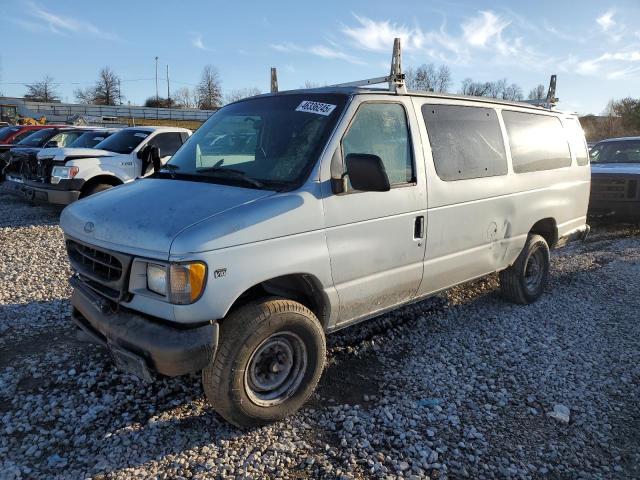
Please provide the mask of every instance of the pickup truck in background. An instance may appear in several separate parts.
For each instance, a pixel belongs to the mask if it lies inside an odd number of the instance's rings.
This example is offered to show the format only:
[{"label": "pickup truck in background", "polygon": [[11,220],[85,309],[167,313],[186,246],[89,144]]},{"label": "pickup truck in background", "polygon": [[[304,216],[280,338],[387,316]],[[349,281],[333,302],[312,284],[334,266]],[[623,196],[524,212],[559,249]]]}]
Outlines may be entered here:
[{"label": "pickup truck in background", "polygon": [[589,215],[608,215],[623,219],[640,219],[640,137],[624,137],[604,140],[596,144],[590,152],[591,160],[591,191],[589,205]]},{"label": "pickup truck in background", "polygon": [[129,127],[121,130],[98,143],[92,148],[70,148],[46,149],[36,156],[37,160],[35,167],[19,170],[15,168],[8,170],[4,189],[22,195],[29,199],[61,205],[66,205],[78,199],[134,180],[147,175],[153,171],[151,157],[152,150],[160,153],[160,164],[165,164],[191,134],[191,130],[175,127]]}]

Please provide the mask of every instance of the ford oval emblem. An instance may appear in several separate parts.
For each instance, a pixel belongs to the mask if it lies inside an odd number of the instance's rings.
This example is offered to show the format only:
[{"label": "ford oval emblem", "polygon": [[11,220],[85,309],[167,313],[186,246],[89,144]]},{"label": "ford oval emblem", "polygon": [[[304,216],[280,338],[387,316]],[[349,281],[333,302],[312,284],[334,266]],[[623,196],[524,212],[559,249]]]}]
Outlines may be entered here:
[{"label": "ford oval emblem", "polygon": [[87,233],[91,233],[94,231],[95,227],[94,223],[90,222],[87,222],[84,226],[84,231]]}]

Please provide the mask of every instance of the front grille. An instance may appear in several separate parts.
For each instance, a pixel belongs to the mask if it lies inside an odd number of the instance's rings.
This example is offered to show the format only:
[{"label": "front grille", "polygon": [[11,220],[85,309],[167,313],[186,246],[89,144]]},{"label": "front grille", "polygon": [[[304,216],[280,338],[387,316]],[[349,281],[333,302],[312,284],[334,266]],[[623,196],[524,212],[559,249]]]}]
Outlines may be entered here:
[{"label": "front grille", "polygon": [[71,251],[75,258],[83,267],[83,269],[87,269],[94,275],[107,282],[117,281],[121,278],[123,269],[120,261],[112,255],[106,252],[84,245],[75,242]]},{"label": "front grille", "polygon": [[625,200],[627,197],[627,181],[623,179],[597,179],[599,180],[592,179],[591,188],[591,195],[593,199],[602,200]]},{"label": "front grille", "polygon": [[66,241],[69,258],[72,266],[89,287],[114,300],[122,300],[126,294],[127,274],[132,259],[127,255],[102,249],[69,239]]}]

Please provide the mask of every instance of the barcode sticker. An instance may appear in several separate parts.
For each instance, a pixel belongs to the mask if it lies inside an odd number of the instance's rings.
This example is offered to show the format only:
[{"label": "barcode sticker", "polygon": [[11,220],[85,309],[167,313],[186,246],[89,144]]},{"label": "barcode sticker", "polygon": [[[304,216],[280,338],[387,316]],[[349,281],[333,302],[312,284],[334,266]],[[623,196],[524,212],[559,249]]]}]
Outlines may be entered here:
[{"label": "barcode sticker", "polygon": [[309,113],[313,113],[325,116],[329,116],[336,107],[336,105],[318,102],[312,101],[303,101],[296,109],[296,111]]}]

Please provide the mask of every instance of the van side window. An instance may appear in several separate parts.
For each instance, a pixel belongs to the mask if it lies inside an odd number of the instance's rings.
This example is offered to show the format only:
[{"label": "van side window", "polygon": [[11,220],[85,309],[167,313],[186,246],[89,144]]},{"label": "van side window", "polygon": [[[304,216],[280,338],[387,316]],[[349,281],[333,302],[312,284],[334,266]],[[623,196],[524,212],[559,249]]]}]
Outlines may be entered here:
[{"label": "van side window", "polygon": [[153,137],[149,142],[150,145],[159,147],[161,156],[163,157],[168,156],[172,156],[179,148],[183,143],[179,132],[168,132],[166,133],[160,133]]},{"label": "van side window", "polygon": [[496,111],[490,108],[433,104],[424,104],[421,109],[426,124],[436,171],[441,180],[451,181],[503,175],[507,174],[508,168],[503,138]]},{"label": "van side window", "polygon": [[386,170],[391,185],[410,183],[414,181],[414,174],[410,139],[405,111],[402,105],[394,103],[364,103],[359,108],[349,128],[342,141],[343,158],[352,153],[377,155],[381,158]]},{"label": "van side window", "polygon": [[502,113],[508,135],[513,163],[514,173],[523,173],[567,167],[571,165],[571,158],[566,135],[559,118],[551,116],[511,111],[503,111]]},{"label": "van side window", "polygon": [[571,149],[573,151],[579,166],[583,166],[589,164],[589,158],[583,130],[577,118],[565,119],[565,129],[567,130]]}]

